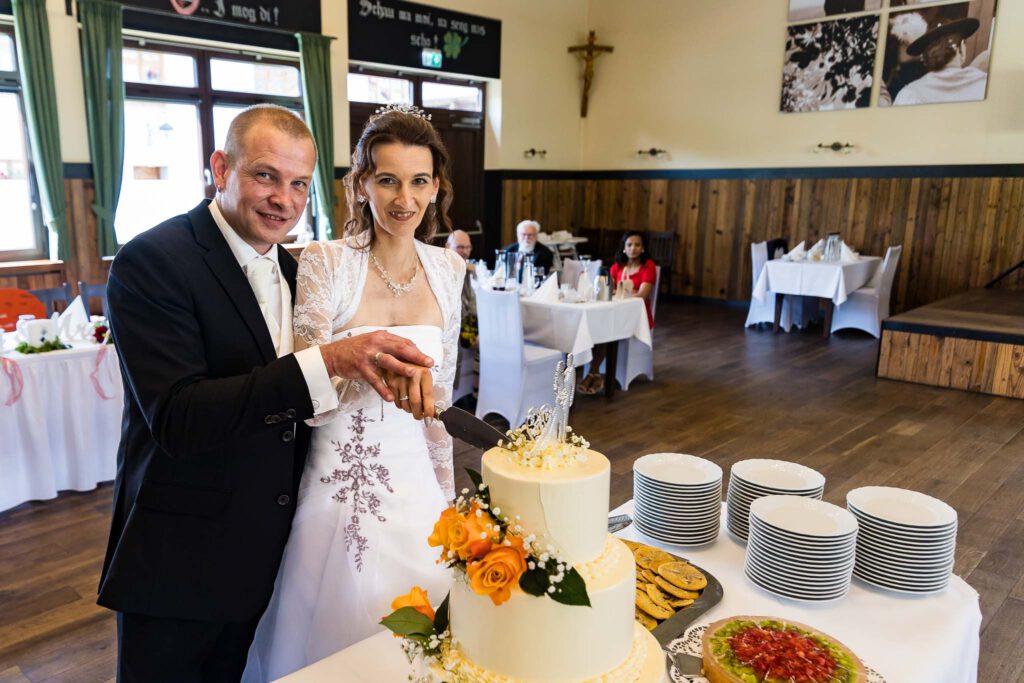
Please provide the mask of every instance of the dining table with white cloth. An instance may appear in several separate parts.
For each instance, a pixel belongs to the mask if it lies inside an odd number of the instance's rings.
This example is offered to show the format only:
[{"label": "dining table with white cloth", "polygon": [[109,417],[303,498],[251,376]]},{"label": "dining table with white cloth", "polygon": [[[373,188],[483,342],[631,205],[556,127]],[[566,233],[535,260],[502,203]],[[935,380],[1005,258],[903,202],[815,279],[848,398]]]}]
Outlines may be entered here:
[{"label": "dining table with white cloth", "polygon": [[36,354],[23,354],[14,350],[17,342],[15,333],[6,333],[0,355],[0,512],[28,501],[51,499],[64,490],[86,491],[115,478],[117,451],[120,437],[123,405],[123,390],[116,348],[87,341],[71,343],[72,348]]},{"label": "dining table with white cloth", "polygon": [[[831,327],[832,305],[839,306],[848,298],[849,293],[864,286],[871,280],[881,263],[880,256],[860,256],[854,259],[834,262],[805,259],[797,260],[775,259],[766,262],[753,288],[753,298],[763,302],[769,292],[777,294],[816,297],[827,302],[825,332],[826,337]],[[775,329],[778,331],[783,297],[776,296]]]},{"label": "dining table with white cloth", "polygon": [[[548,301],[525,298],[521,299],[521,312],[525,341],[573,355],[576,367],[584,365],[592,360],[594,345],[634,338],[651,347],[652,338],[643,298],[632,297],[618,300],[575,303]],[[610,343],[606,360],[606,395],[611,396],[614,389],[615,368],[617,361],[617,344]]]},{"label": "dining table with white cloth", "polygon": [[[855,579],[847,596],[829,604],[813,605],[776,597],[752,584],[744,575],[745,547],[725,531],[725,508],[723,504],[721,532],[714,543],[700,548],[683,548],[652,539],[631,525],[616,533],[618,537],[656,547],[686,559],[710,573],[723,585],[723,600],[697,619],[695,624],[705,624],[733,616],[769,616],[789,619],[811,626],[840,640],[870,667],[882,675],[887,683],[972,683],[977,680],[981,617],[978,593],[958,576],[953,576],[946,590],[934,595],[908,596],[873,588]],[[395,683],[406,682],[412,669],[400,647],[401,641],[384,631],[279,680],[283,683]],[[611,511],[610,515],[632,514],[632,500]]]}]

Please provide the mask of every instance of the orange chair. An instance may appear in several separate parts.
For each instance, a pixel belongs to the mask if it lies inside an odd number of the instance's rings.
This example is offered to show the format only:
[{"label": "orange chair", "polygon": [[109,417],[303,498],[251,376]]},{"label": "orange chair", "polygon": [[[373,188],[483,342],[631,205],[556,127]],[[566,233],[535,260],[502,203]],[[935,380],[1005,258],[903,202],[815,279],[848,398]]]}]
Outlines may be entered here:
[{"label": "orange chair", "polygon": [[20,315],[33,315],[37,318],[47,318],[45,304],[28,291],[15,288],[0,288],[0,329],[6,332],[14,331]]}]

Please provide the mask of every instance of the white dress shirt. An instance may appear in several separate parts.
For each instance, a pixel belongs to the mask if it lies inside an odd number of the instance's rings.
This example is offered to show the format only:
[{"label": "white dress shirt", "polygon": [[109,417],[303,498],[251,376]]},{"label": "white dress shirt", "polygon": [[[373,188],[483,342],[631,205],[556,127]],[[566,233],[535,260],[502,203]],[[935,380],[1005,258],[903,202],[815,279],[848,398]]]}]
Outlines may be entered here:
[{"label": "white dress shirt", "polygon": [[[276,244],[264,255],[259,254],[253,247],[244,241],[226,221],[215,198],[209,205],[211,214],[243,272],[248,273],[248,266],[257,259],[264,258],[273,262],[276,275],[270,289],[270,299],[266,308],[260,305],[264,316],[273,319],[268,324],[275,350],[279,357],[292,353],[293,349],[291,292],[287,282],[281,275]],[[339,403],[318,345],[294,353],[308,388],[315,415],[334,409]],[[277,335],[273,331],[275,326],[273,322],[277,323]]]}]

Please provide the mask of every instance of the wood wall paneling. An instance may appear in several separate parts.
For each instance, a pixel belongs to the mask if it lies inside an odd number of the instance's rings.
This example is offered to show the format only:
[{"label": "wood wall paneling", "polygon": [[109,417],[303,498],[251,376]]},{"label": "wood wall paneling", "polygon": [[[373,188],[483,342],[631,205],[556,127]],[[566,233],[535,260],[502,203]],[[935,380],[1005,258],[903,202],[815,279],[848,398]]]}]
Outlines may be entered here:
[{"label": "wood wall paneling", "polygon": [[[1024,177],[868,177],[864,178],[665,179],[519,178],[503,180],[502,242],[513,242],[515,224],[526,218],[537,219],[545,230],[595,228],[615,232],[627,229],[674,231],[678,235],[673,290],[677,294],[725,300],[749,300],[752,284],[749,248],[750,242],[786,236],[791,246],[804,239],[810,245],[834,230],[862,254],[883,255],[888,246],[903,245],[904,249],[893,293],[893,312],[904,311],[983,284],[1024,257]],[[1000,287],[1017,288],[1024,286],[1023,270],[1005,281]],[[598,245],[588,245],[587,250],[606,259],[612,255],[600,253]]]}]

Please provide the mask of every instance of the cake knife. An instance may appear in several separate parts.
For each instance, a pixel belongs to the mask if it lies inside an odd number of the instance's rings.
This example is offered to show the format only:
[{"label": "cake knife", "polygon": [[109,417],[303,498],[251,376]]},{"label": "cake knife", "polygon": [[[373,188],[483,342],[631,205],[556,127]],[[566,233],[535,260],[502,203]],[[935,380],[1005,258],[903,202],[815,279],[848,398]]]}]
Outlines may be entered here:
[{"label": "cake knife", "polygon": [[472,446],[486,450],[497,446],[500,440],[507,440],[507,436],[476,416],[456,407],[452,406],[437,411],[435,419],[439,419],[444,425],[446,430],[452,437],[457,438]]}]

